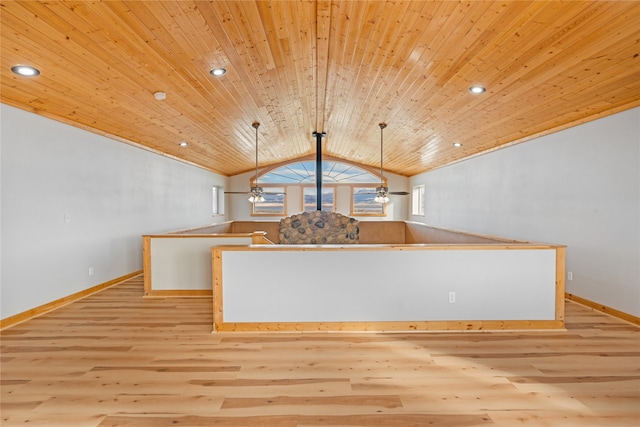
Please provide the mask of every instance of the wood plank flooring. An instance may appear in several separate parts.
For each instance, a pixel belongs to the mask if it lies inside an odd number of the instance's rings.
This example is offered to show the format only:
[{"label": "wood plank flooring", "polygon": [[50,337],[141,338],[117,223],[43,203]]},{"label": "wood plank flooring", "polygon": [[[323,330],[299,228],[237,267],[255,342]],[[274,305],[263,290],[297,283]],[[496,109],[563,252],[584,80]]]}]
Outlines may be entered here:
[{"label": "wood plank flooring", "polygon": [[140,276],[40,317],[9,328],[1,333],[1,426],[127,427],[204,426],[243,426],[294,427],[328,426],[581,426],[640,426],[640,331],[639,327],[567,301],[567,331],[386,334],[374,333],[235,333],[211,334],[212,306],[209,298],[143,299],[143,280]]}]

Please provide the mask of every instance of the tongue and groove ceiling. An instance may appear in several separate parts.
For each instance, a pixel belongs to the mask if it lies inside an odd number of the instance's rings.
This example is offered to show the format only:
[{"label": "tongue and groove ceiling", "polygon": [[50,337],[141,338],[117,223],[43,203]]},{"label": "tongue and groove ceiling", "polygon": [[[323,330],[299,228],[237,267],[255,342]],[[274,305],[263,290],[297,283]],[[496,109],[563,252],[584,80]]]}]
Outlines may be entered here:
[{"label": "tongue and groove ceiling", "polygon": [[[255,166],[255,132],[251,122],[259,121],[260,167],[315,155],[314,131],[327,133],[322,143],[324,155],[375,167],[380,165],[380,123],[384,121],[385,170],[408,176],[640,105],[640,1],[498,1],[188,1],[1,1],[1,102],[156,151],[228,176],[252,170]],[[34,65],[42,74],[31,78],[14,75],[9,68],[18,64]],[[476,83],[486,87],[486,93],[473,96],[467,89]],[[227,74],[216,78],[208,72],[214,67],[225,67]],[[153,94],[165,91],[166,99],[158,102]]]}]

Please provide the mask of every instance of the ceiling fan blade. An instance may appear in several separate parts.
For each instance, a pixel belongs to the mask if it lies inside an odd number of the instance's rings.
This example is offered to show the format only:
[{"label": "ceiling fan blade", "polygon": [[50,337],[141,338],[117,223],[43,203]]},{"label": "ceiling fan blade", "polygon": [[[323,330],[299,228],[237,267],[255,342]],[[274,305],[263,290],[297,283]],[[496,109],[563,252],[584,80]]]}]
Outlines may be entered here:
[{"label": "ceiling fan blade", "polygon": [[[391,192],[387,192],[387,195],[408,195],[411,193],[407,192],[395,192],[389,191]],[[357,193],[360,194],[379,194],[376,192],[363,192],[361,193]]]},{"label": "ceiling fan blade", "polygon": [[[225,191],[224,194],[235,194],[250,195],[251,193],[251,191],[242,191],[238,192],[234,191]],[[286,195],[286,193],[280,192],[262,192],[263,195]]]}]

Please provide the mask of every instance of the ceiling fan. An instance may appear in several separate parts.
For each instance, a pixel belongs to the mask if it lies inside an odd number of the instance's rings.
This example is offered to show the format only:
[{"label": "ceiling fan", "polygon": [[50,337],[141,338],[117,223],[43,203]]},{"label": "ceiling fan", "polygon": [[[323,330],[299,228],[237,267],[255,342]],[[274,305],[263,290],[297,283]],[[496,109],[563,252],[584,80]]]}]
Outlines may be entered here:
[{"label": "ceiling fan", "polygon": [[256,135],[256,145],[255,143],[256,151],[255,155],[256,161],[256,166],[255,185],[251,187],[249,192],[225,192],[225,194],[245,194],[249,195],[249,202],[253,203],[265,201],[264,194],[281,195],[286,194],[281,192],[265,192],[263,188],[258,185],[258,129],[260,125],[259,121],[254,121],[251,126],[255,129]]},{"label": "ceiling fan", "polygon": [[405,191],[393,192],[389,191],[388,187],[384,186],[383,171],[383,131],[387,124],[385,123],[378,123],[381,130],[380,147],[380,178],[381,182],[379,187],[376,188],[376,196],[374,201],[380,203],[385,203],[389,202],[389,195],[407,195],[411,194]]}]

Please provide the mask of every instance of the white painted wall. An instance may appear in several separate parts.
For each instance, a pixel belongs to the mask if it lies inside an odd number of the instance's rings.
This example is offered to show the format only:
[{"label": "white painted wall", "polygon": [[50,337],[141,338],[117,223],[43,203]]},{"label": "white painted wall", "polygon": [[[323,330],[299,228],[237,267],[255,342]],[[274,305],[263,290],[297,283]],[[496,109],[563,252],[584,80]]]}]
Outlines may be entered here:
[{"label": "white painted wall", "polygon": [[[5,318],[132,272],[142,269],[142,235],[199,226],[226,220],[226,216],[212,217],[212,186],[226,186],[226,177],[21,110],[1,104],[1,232],[0,317]],[[94,276],[87,274],[91,266],[94,270]]]},{"label": "white painted wall", "polygon": [[[450,248],[401,251],[391,249],[373,251],[361,246],[342,250],[313,248],[304,251],[294,248],[231,250],[222,252],[223,317],[225,322],[340,322],[472,320],[555,320],[556,249],[506,249],[478,250],[471,248],[456,250]],[[278,275],[255,280],[255,271],[267,271],[279,265]],[[449,303],[449,292],[455,292],[455,302]],[[366,268],[371,266],[389,266],[389,268]],[[324,266],[319,272],[317,265]]]},{"label": "white painted wall", "polygon": [[412,177],[411,185],[426,184],[426,217],[410,216],[410,220],[436,226],[518,239],[540,241],[567,245],[567,271],[573,272],[573,281],[567,281],[567,292],[640,317],[640,107],[446,167]]},{"label": "white painted wall", "polygon": [[[240,221],[263,220],[270,220],[279,221],[280,217],[251,216],[251,206],[244,194],[226,194],[225,199],[226,208],[232,219]],[[411,196],[390,195],[390,201],[387,205],[387,215],[383,217],[354,217],[364,221],[369,220],[383,221],[404,220],[408,217],[408,210]],[[302,196],[301,187],[291,186],[286,189],[287,196],[286,203],[287,216],[300,213],[302,209]],[[350,216],[351,206],[351,191],[349,186],[338,186],[336,196],[336,212]],[[229,177],[229,187],[225,191],[249,191],[251,178],[255,175],[255,171]],[[409,178],[385,172],[390,191],[409,191]]]}]

